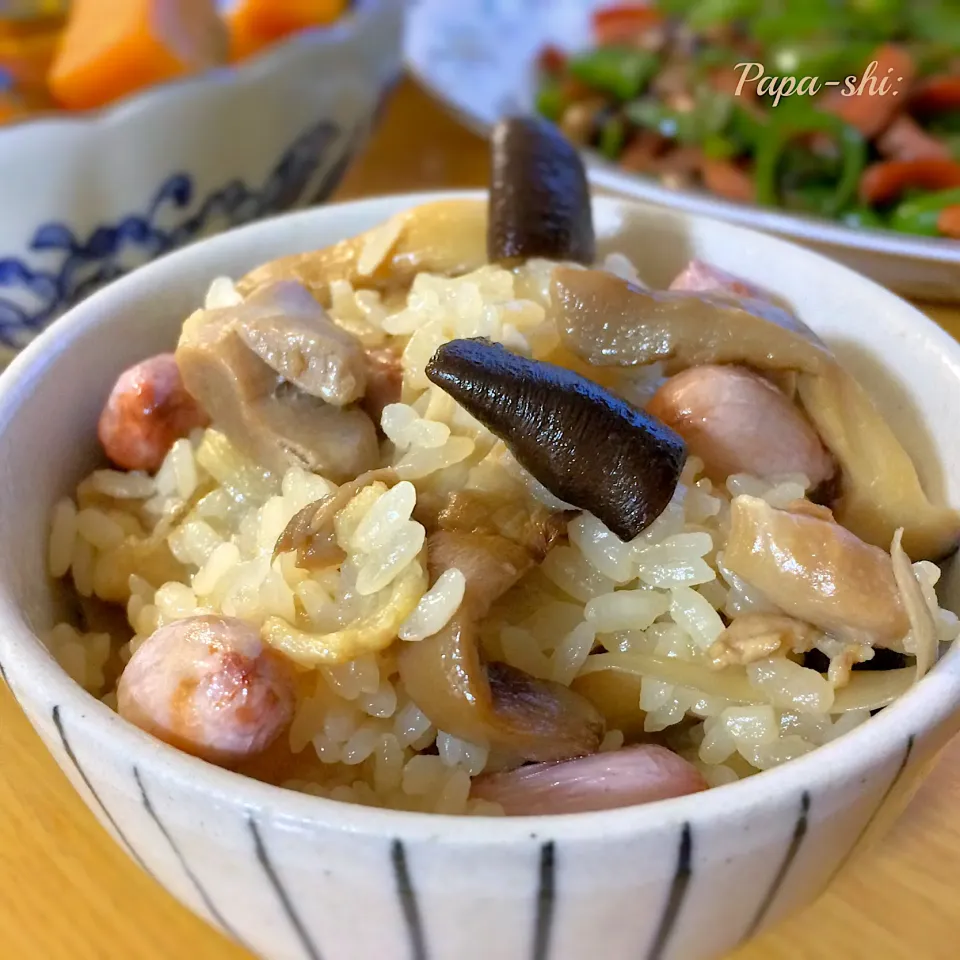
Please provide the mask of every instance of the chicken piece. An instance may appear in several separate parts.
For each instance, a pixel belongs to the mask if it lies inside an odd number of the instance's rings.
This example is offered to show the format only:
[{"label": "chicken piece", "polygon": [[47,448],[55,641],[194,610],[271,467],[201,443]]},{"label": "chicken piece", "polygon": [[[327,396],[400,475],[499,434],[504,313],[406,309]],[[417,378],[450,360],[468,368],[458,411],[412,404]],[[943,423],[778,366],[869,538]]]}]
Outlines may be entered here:
[{"label": "chicken piece", "polygon": [[865,642],[903,652],[903,640],[910,628],[889,554],[858,539],[853,533],[838,524],[805,514],[776,509],[757,497],[739,496],[732,501],[730,531],[722,561],[728,570],[762,592],[768,600],[789,616],[810,623],[827,634],[853,642]]},{"label": "chicken piece", "polygon": [[836,521],[832,511],[827,507],[823,505],[815,503],[805,499],[798,499],[791,501],[785,505],[784,509],[793,514],[809,516],[829,522],[835,523]]},{"label": "chicken piece", "polygon": [[[289,372],[306,385],[340,401],[358,394],[363,376],[363,355],[358,344],[355,349],[323,329],[324,313],[304,290],[285,283],[264,288],[239,305],[198,311],[185,321],[175,357],[187,390],[196,397],[230,441],[247,456],[281,476],[290,466],[300,466],[340,483],[374,467],[379,457],[376,431],[369,417],[359,408],[335,406],[303,390],[283,375]],[[290,341],[283,347],[286,312],[295,309]],[[304,324],[312,324],[312,334],[304,334]]]},{"label": "chicken piece", "polygon": [[874,648],[866,644],[843,644],[840,652],[830,657],[827,673],[827,679],[836,690],[848,685],[851,679],[853,666],[873,659],[875,653]]},{"label": "chicken piece", "polygon": [[305,393],[340,407],[359,399],[365,393],[367,377],[366,355],[357,339],[337,326],[302,285],[289,281],[277,283],[248,298],[243,307],[243,320],[235,328],[246,346],[279,375]]},{"label": "chicken piece", "polygon": [[122,674],[118,688],[118,711],[122,717],[159,739],[186,752],[226,767],[263,752],[280,734],[292,720],[295,698],[293,672],[285,660],[262,645],[256,629],[242,620],[213,616],[199,616],[171,622],[157,630],[140,645]]},{"label": "chicken piece", "polygon": [[556,760],[595,753],[603,733],[603,718],[590,702],[562,685],[533,678],[503,663],[483,663],[477,634],[478,622],[487,614],[492,603],[515,584],[534,563],[528,551],[503,537],[438,531],[426,541],[432,582],[447,569],[458,568],[466,579],[464,597],[456,614],[438,633],[414,643],[403,643],[399,651],[399,671],[407,693],[436,727],[467,741],[496,747],[517,760]]},{"label": "chicken piece", "polygon": [[809,625],[790,617],[766,614],[746,614],[735,618],[708,650],[711,666],[716,669],[722,669],[728,666],[742,666],[778,654],[784,654],[789,651],[799,653],[812,650],[822,633]]},{"label": "chicken piece", "polygon": [[647,411],[675,430],[687,443],[689,451],[704,460],[706,475],[721,483],[732,474],[745,473],[760,477],[802,473],[814,488],[831,477],[835,470],[833,462],[813,428],[800,411],[769,380],[741,367],[705,365],[691,368],[669,379],[657,392],[647,406]]},{"label": "chicken piece", "polygon": [[194,429],[208,424],[207,414],[184,387],[174,354],[164,352],[141,362],[122,372],[111,392],[98,421],[98,438],[108,458],[120,469],[153,472],[158,469],[175,441],[188,435]]},{"label": "chicken piece", "polygon": [[[324,249],[285,257],[259,267],[238,281],[237,288],[245,295],[279,280],[294,280],[304,285],[324,307],[330,307],[330,284],[345,279],[356,289],[373,289],[386,292],[406,288],[420,271],[454,276],[470,272],[487,263],[487,205],[481,200],[441,200],[414,208],[365,233]],[[386,245],[381,262],[370,264],[371,250]]]},{"label": "chicken piece", "polygon": [[612,809],[682,796],[707,789],[707,784],[702,775],[693,765],[666,748],[655,744],[645,744],[557,763],[544,763],[522,767],[511,772],[487,774],[474,781],[471,797],[499,803],[508,815],[529,815],[562,814]]}]

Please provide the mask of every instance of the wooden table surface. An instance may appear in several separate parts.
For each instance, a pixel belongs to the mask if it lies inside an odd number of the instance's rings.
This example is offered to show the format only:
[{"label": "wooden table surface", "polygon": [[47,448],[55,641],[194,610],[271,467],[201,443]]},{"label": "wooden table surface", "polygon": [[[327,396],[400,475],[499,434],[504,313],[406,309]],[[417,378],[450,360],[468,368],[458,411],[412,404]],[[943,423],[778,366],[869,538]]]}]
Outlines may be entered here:
[{"label": "wooden table surface", "polygon": [[[120,852],[78,798],[0,682],[0,960],[250,960],[249,954],[234,946],[188,912]],[[856,862],[815,905],[739,951],[730,960],[944,960],[960,955],[960,743],[958,739],[945,751],[937,767],[881,847]],[[482,186],[487,180],[487,156],[484,144],[454,121],[408,81],[399,88],[379,132],[338,193],[338,199],[435,187]],[[960,336],[960,308],[923,308],[951,332]]]}]

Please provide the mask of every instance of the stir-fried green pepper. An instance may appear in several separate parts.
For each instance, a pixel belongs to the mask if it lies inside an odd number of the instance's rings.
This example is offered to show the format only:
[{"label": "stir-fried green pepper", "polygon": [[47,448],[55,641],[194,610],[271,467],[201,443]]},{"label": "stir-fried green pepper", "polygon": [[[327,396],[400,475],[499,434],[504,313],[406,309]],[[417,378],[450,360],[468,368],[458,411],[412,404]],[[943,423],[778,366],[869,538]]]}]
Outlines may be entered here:
[{"label": "stir-fried green pepper", "polygon": [[603,47],[571,59],[569,69],[572,76],[595,89],[609,94],[621,100],[629,100],[640,95],[659,68],[659,58],[653,53],[644,50],[616,47]]},{"label": "stir-fried green pepper", "polygon": [[709,137],[723,132],[729,123],[734,106],[732,97],[707,89],[700,91],[691,110],[682,111],[674,110],[655,100],[637,100],[627,104],[625,110],[629,119],[638,126],[656,131],[665,137],[686,145],[699,145]]},{"label": "stir-fried green pepper", "polygon": [[547,78],[541,84],[538,90],[535,101],[535,107],[538,113],[547,119],[554,122],[558,122],[566,105],[566,100],[561,83],[552,78]]},{"label": "stir-fried green pepper", "polygon": [[840,216],[841,221],[848,226],[858,228],[884,228],[886,224],[882,216],[872,208],[859,205],[843,212]]},{"label": "stir-fried green pepper", "polygon": [[739,151],[737,143],[730,138],[717,134],[711,134],[704,139],[702,146],[703,152],[706,157],[710,159],[723,160],[728,160],[733,158],[738,155]]},{"label": "stir-fried green pepper", "polygon": [[946,190],[923,194],[903,200],[893,211],[890,220],[890,225],[893,229],[908,233],[931,236],[937,236],[939,232],[937,224],[940,213],[947,207],[960,205],[960,188]]},{"label": "stir-fried green pepper", "polygon": [[626,138],[626,123],[623,117],[618,115],[613,115],[606,120],[601,127],[598,144],[598,149],[603,156],[610,160],[615,160],[623,150]]},{"label": "stir-fried green pepper", "polygon": [[759,140],[756,157],[755,174],[758,203],[770,206],[777,205],[780,200],[780,192],[778,173],[780,163],[789,144],[802,135],[819,133],[828,135],[839,145],[842,163],[842,171],[832,193],[818,202],[819,211],[828,216],[835,216],[850,203],[856,193],[859,179],[867,161],[867,144],[859,132],[835,116],[819,112],[814,109],[798,107],[787,112],[774,112],[770,122]]},{"label": "stir-fried green pepper", "polygon": [[755,15],[761,5],[760,0],[698,0],[689,10],[687,14],[687,24],[695,30],[703,30],[718,24],[729,23],[735,20]]},{"label": "stir-fried green pepper", "polygon": [[907,7],[906,17],[909,31],[916,38],[950,46],[955,52],[960,46],[960,6],[949,0],[911,0]]},{"label": "stir-fried green pepper", "polygon": [[850,74],[858,74],[868,62],[877,45],[872,42],[807,40],[803,41],[788,41],[772,45],[766,59],[772,62],[772,72],[780,75],[797,77],[814,76],[822,80],[841,80]]}]

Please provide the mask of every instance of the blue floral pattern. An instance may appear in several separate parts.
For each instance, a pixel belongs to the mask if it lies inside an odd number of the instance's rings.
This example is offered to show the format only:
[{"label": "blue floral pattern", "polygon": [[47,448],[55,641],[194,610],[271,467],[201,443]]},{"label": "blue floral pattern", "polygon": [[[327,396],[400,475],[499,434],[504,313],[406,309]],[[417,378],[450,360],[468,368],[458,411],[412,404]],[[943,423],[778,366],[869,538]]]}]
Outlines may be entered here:
[{"label": "blue floral pattern", "polygon": [[[174,173],[160,186],[145,212],[127,216],[117,224],[99,226],[85,237],[79,236],[65,223],[53,222],[40,226],[28,246],[38,256],[31,262],[15,257],[0,258],[0,346],[17,351],[66,309],[100,287],[141,264],[197,238],[201,234],[239,225],[289,208],[302,201],[319,202],[327,198],[342,177],[363,131],[355,130],[342,142],[339,126],[323,120],[304,131],[285,152],[258,190],[235,178],[197,203],[195,182],[188,172]],[[331,150],[336,147],[339,153],[331,163]]]}]

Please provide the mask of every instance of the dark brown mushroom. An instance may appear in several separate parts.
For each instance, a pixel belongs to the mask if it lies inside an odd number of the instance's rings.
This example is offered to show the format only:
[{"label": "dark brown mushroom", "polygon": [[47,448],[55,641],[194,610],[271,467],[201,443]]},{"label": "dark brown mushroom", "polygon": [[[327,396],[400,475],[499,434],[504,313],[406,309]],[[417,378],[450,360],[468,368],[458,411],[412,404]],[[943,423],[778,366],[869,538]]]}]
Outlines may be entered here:
[{"label": "dark brown mushroom", "polygon": [[441,346],[427,366],[427,376],[507,444],[514,456],[536,479],[562,501],[595,514],[621,539],[632,540],[660,515],[673,497],[686,456],[684,441],[669,428],[588,379],[562,367],[521,357],[488,340],[453,340]]},{"label": "dark brown mushroom", "polygon": [[591,264],[595,258],[595,241],[588,184],[582,161],[577,151],[552,124],[531,116],[505,118],[499,122],[492,133],[492,171],[488,231],[488,256],[490,261],[509,265],[534,257]]}]

